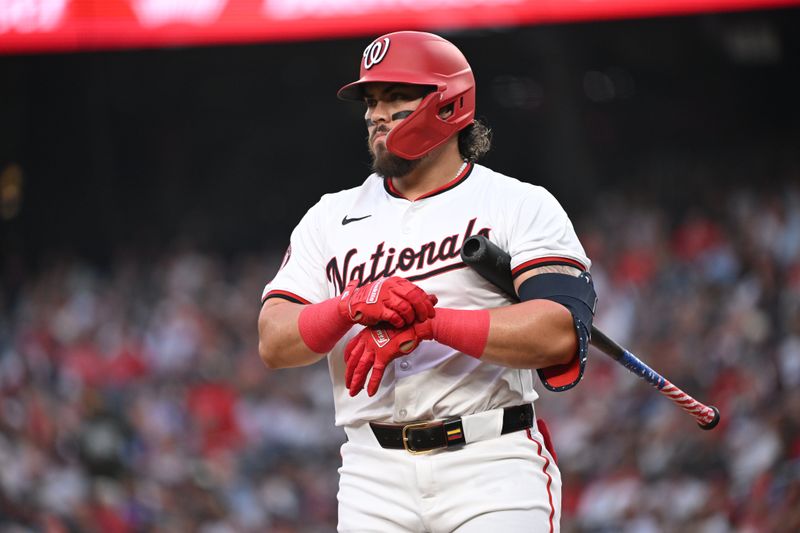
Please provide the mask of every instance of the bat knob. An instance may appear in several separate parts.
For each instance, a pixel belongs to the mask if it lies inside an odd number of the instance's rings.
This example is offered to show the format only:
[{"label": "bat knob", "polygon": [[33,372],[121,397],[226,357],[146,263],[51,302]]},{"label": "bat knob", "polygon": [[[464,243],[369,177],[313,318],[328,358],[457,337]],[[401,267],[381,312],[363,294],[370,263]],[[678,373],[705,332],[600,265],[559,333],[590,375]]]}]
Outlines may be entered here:
[{"label": "bat knob", "polygon": [[715,428],[718,424],[720,420],[720,413],[718,409],[713,406],[709,406],[712,411],[714,412],[714,416],[711,421],[706,424],[702,424],[698,422],[699,427],[704,430],[710,430]]},{"label": "bat knob", "polygon": [[486,238],[480,235],[475,235],[466,239],[461,250],[462,259],[481,259],[486,252],[486,243],[485,245]]}]

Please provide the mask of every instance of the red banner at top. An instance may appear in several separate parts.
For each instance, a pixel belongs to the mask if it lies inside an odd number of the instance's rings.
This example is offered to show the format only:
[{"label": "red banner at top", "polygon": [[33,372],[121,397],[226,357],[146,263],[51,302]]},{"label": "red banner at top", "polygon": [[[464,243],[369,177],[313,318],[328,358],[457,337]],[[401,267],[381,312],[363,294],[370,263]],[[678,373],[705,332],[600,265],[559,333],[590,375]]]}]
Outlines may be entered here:
[{"label": "red banner at top", "polygon": [[0,53],[94,50],[119,48],[276,41],[281,40],[329,38],[362,35],[372,36],[398,29],[421,29],[430,30],[472,27],[515,26],[528,24],[713,12],[794,6],[800,4],[800,0],[0,0]]}]

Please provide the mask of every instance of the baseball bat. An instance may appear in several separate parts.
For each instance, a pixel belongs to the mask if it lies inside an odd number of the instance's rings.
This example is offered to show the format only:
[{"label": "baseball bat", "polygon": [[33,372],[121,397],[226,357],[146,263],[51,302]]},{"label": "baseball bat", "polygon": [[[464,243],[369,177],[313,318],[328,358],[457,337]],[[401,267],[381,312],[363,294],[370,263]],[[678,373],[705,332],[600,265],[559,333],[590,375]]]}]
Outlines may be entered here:
[{"label": "baseball bat", "polygon": [[[591,334],[591,344],[657,389],[673,402],[694,417],[701,429],[710,430],[718,425],[720,418],[719,410],[715,407],[704,405],[673,384],[634,355],[611,339],[596,327],[592,325]],[[486,280],[502,290],[514,299],[518,300],[512,279],[509,254],[480,234],[466,238],[461,251],[462,260]]]}]

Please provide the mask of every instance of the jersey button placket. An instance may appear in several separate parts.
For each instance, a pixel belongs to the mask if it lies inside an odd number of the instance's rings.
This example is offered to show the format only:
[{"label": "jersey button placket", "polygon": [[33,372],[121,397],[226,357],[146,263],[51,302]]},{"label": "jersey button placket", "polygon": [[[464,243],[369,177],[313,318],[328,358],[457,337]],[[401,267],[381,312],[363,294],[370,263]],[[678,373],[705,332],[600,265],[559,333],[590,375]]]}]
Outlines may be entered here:
[{"label": "jersey button placket", "polygon": [[400,368],[400,365],[404,360],[397,362],[398,378],[395,383],[395,393],[394,397],[395,411],[395,420],[398,422],[404,422],[409,420],[408,408],[413,410],[415,399],[415,384],[408,381],[414,377],[408,375],[407,371]]},{"label": "jersey button placket", "polygon": [[410,235],[415,232],[416,222],[416,217],[418,209],[420,204],[412,202],[406,210],[403,216],[402,221],[401,231],[403,235]]}]

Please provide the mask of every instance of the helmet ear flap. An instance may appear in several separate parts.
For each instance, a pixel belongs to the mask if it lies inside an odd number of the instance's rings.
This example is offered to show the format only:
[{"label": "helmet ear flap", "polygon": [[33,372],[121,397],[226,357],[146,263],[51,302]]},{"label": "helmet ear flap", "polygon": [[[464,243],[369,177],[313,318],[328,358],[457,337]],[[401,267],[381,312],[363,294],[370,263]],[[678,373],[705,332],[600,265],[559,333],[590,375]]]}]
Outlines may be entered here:
[{"label": "helmet ear flap", "polygon": [[[413,113],[396,126],[387,134],[386,147],[393,154],[408,160],[418,159],[431,150],[443,143],[450,136],[447,130],[451,128],[447,123],[442,121],[438,116],[442,94],[437,90],[425,96]],[[431,134],[435,132],[440,135]]]},{"label": "helmet ear flap", "polygon": [[[405,159],[417,159],[444,143],[459,131],[471,123],[474,117],[474,104],[466,113],[464,108],[474,99],[474,91],[462,94],[442,105],[443,96],[445,95],[446,86],[425,96],[420,104],[414,112],[406,118],[387,135],[386,146],[391,153]],[[442,116],[443,109],[450,113],[446,116]]]}]

